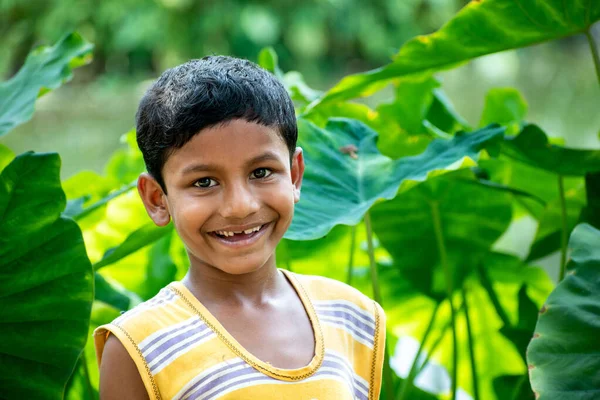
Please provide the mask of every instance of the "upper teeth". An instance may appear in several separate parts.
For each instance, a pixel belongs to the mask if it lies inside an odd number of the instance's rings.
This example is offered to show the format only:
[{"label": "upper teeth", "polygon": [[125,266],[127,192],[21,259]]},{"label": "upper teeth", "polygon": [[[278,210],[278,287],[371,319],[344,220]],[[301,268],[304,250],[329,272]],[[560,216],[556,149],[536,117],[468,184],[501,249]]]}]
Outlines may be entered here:
[{"label": "upper teeth", "polygon": [[248,234],[258,231],[263,226],[257,226],[253,228],[252,228],[242,231],[216,231],[217,234],[224,236],[232,236],[235,234],[239,234],[243,233]]}]

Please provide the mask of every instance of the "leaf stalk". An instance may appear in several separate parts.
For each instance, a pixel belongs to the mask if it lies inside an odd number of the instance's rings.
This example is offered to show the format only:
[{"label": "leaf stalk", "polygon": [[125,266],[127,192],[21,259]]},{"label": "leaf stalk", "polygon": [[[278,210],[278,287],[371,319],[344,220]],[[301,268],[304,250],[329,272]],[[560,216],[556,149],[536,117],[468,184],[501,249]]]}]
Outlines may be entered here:
[{"label": "leaf stalk", "polygon": [[560,283],[564,278],[566,270],[567,247],[568,245],[568,227],[566,205],[565,193],[564,186],[564,180],[562,176],[558,176],[559,193],[561,208],[562,227],[561,232],[561,255],[560,270],[558,282]]},{"label": "leaf stalk", "polygon": [[412,364],[408,374],[403,384],[398,400],[403,400],[408,399],[410,389],[413,385],[413,381],[420,371],[419,360],[424,349],[425,344],[432,330],[438,310],[439,310],[441,302],[437,302],[431,316],[428,324],[421,340],[419,347]]},{"label": "leaf stalk", "polygon": [[584,33],[588,41],[592,55],[595,67],[598,80],[600,85],[600,55],[598,51],[598,46],[594,37],[591,31],[591,27],[588,27]]},{"label": "leaf stalk", "polygon": [[457,364],[458,354],[456,328],[456,312],[453,303],[453,280],[448,261],[447,251],[445,245],[442,228],[438,202],[433,201],[429,203],[431,208],[435,235],[441,264],[445,274],[447,289],[447,297],[449,302],[451,313],[451,321],[453,345],[452,370],[451,374],[452,390],[451,400],[456,400],[457,386]]},{"label": "leaf stalk", "polygon": [[351,241],[349,253],[349,257],[347,274],[346,283],[349,285],[353,284],[352,283],[354,263],[354,255],[356,236],[356,225],[355,225],[351,227]]},{"label": "leaf stalk", "polygon": [[478,375],[476,366],[474,341],[471,327],[471,323],[469,315],[469,310],[467,298],[467,291],[466,287],[463,287],[462,292],[463,301],[466,324],[470,359],[472,376],[473,386],[473,396],[474,400],[480,400],[479,392],[478,379]]},{"label": "leaf stalk", "polygon": [[[372,228],[371,219],[368,210],[364,217],[364,220],[366,228],[368,251],[370,266],[370,272],[374,298],[376,302],[383,306],[379,283],[378,274],[374,251]],[[387,341],[384,345],[384,363],[383,368],[384,382],[384,390],[386,399],[391,400],[393,399],[393,377],[389,362],[389,350],[388,352]]]}]

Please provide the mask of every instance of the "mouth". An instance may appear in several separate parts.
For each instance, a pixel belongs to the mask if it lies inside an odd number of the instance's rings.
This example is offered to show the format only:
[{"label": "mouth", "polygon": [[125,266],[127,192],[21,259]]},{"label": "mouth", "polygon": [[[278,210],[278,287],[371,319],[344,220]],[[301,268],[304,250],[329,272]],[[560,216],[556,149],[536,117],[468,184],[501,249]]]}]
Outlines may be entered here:
[{"label": "mouth", "polygon": [[255,243],[265,232],[271,223],[266,223],[255,227],[240,231],[222,231],[220,230],[209,232],[209,235],[216,239],[221,243],[231,247],[244,247]]}]

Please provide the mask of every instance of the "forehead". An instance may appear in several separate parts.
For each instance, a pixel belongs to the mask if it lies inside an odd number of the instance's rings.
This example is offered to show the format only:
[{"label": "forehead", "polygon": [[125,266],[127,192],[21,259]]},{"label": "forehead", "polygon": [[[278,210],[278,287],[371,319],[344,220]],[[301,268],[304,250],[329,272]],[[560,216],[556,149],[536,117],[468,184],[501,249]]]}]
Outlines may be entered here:
[{"label": "forehead", "polygon": [[169,157],[164,166],[164,171],[175,173],[183,170],[196,163],[219,165],[241,165],[247,160],[262,155],[267,152],[275,154],[283,162],[289,159],[289,152],[286,144],[280,133],[275,128],[239,119],[235,119],[226,123],[203,129],[181,148],[175,150]]}]

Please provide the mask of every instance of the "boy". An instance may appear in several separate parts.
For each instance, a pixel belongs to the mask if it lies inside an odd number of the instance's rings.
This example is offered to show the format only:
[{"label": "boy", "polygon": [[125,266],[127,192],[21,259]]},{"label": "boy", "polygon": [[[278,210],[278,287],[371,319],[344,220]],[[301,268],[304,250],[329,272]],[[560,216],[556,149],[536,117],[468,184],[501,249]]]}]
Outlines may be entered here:
[{"label": "boy", "polygon": [[293,105],[284,87],[269,73],[249,61],[219,56],[194,60],[165,72],[143,97],[137,115],[137,139],[148,170],[138,178],[138,190],[149,215],[159,227],[172,221],[187,250],[191,269],[181,282],[173,282],[156,295],[94,332],[100,371],[100,394],[102,399],[317,399],[322,400],[377,399],[379,395],[385,336],[385,318],[381,307],[349,286],[321,277],[304,276],[277,269],[274,250],[292,221],[294,204],[299,201],[304,165],[302,150],[296,147],[297,129]]}]

